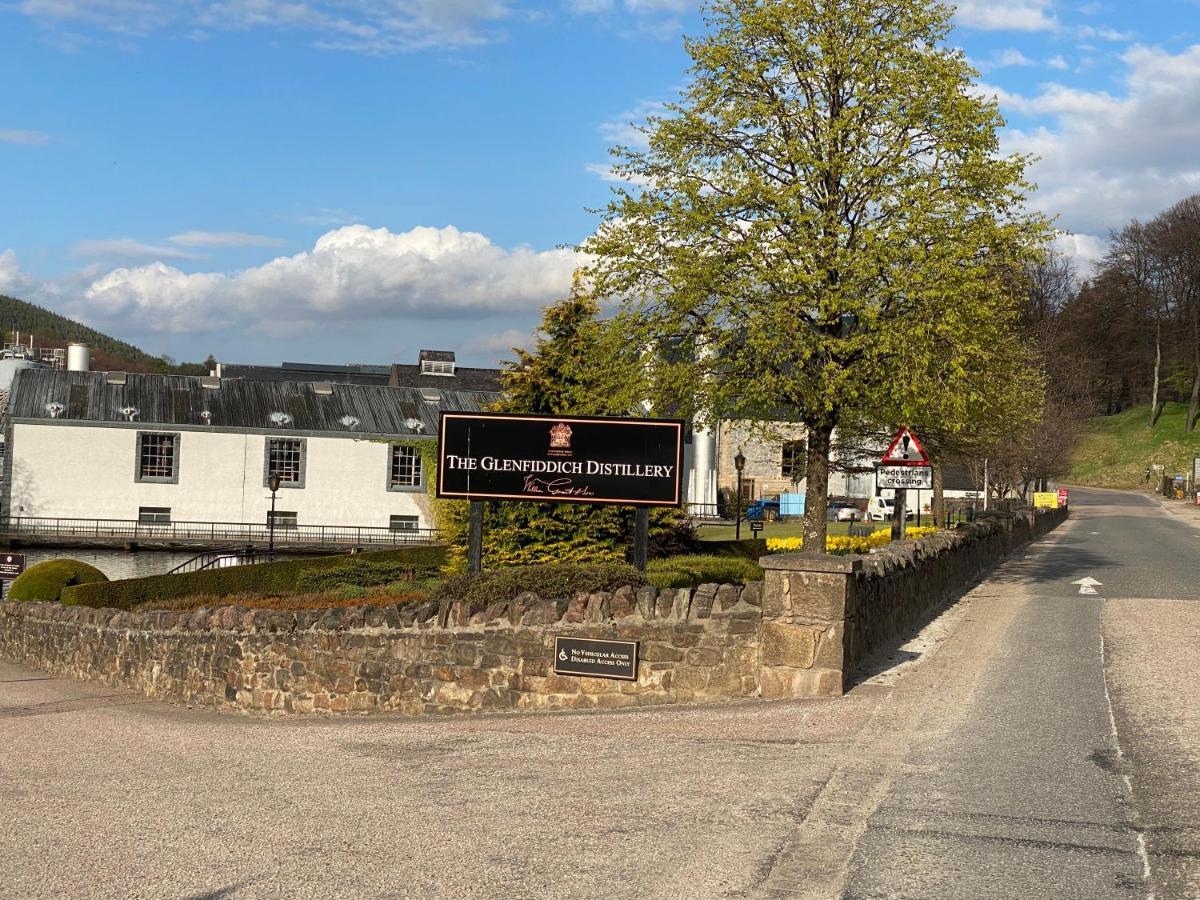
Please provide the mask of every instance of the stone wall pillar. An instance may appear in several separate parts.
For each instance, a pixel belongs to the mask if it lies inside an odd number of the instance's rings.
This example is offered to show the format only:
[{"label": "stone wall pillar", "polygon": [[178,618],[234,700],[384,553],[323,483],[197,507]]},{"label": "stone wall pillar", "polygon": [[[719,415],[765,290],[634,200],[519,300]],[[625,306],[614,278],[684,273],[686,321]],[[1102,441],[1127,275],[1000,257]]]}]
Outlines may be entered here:
[{"label": "stone wall pillar", "polygon": [[764,570],[763,621],[760,651],[760,680],[762,696],[767,699],[779,699],[843,695],[847,670],[851,667],[856,610],[855,584],[864,562],[860,556],[834,556],[805,552],[764,556],[758,561]]}]

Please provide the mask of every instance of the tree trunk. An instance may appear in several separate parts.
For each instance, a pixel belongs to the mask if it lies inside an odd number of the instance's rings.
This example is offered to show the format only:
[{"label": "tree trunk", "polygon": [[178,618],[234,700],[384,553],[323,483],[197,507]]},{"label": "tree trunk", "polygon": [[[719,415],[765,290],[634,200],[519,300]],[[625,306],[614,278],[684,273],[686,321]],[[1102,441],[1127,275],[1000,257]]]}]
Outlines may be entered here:
[{"label": "tree trunk", "polygon": [[1157,321],[1156,325],[1155,342],[1155,358],[1153,374],[1153,381],[1150,417],[1148,425],[1151,429],[1155,426],[1159,410],[1159,393],[1162,352],[1161,343],[1161,321]]},{"label": "tree trunk", "polygon": [[808,452],[806,464],[806,490],[804,528],[804,547],[805,551],[824,552],[827,529],[828,488],[829,462],[833,424],[822,424],[808,428]]},{"label": "tree trunk", "polygon": [[935,525],[944,527],[948,525],[944,492],[944,482],[942,464],[938,461],[934,461],[932,465],[932,487],[931,514]]},{"label": "tree trunk", "polygon": [[1200,313],[1197,308],[1200,304],[1200,298],[1195,298],[1192,303],[1193,346],[1194,368],[1193,379],[1186,424],[1186,430],[1190,433],[1196,429],[1197,417],[1200,412]]}]

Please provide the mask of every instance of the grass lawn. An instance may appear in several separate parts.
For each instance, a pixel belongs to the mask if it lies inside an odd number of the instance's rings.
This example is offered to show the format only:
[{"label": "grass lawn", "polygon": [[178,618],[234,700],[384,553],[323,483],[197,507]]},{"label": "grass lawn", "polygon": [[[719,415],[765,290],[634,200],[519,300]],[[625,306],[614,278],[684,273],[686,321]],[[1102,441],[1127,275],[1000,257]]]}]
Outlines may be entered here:
[{"label": "grass lawn", "polygon": [[1185,429],[1187,405],[1167,402],[1153,430],[1147,428],[1149,405],[1139,406],[1113,416],[1099,417],[1090,420],[1072,455],[1070,472],[1064,480],[1071,483],[1104,487],[1146,489],[1145,470],[1151,463],[1165,465],[1167,474],[1188,473],[1191,469],[1193,457],[1200,456],[1200,431],[1188,434]]}]

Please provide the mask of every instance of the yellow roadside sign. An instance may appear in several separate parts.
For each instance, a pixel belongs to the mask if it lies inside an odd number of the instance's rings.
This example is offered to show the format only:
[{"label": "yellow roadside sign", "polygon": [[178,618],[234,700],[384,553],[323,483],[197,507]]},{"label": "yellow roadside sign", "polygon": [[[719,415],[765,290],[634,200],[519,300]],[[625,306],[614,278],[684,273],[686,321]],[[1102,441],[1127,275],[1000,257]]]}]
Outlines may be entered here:
[{"label": "yellow roadside sign", "polygon": [[1057,509],[1059,505],[1058,494],[1055,492],[1036,492],[1034,495],[1034,508],[1040,508]]}]

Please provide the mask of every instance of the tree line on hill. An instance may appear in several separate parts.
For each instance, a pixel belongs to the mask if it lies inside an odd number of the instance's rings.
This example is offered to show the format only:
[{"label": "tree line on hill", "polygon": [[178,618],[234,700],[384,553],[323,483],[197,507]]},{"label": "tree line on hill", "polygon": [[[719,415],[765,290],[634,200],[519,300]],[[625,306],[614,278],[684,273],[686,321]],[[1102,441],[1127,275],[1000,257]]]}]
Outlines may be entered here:
[{"label": "tree line on hill", "polygon": [[40,306],[10,296],[0,295],[0,330],[8,341],[18,332],[23,335],[22,343],[27,345],[30,334],[37,349],[65,348],[71,342],[85,343],[90,349],[93,369],[103,371],[107,370],[187,375],[208,374],[215,362],[211,355],[207,361],[199,363],[179,363],[168,357],[155,357],[130,344],[112,337]]}]

